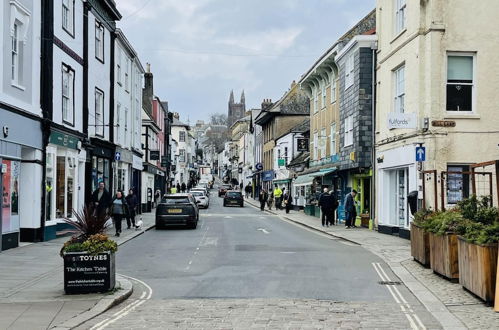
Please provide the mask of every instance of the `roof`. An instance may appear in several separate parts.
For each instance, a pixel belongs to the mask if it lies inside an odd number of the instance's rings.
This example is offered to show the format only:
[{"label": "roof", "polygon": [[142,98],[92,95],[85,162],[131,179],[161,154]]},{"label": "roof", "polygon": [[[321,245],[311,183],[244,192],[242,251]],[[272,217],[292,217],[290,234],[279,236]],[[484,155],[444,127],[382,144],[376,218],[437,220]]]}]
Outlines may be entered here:
[{"label": "roof", "polygon": [[310,130],[310,118],[307,118],[301,123],[297,125],[290,130],[290,132],[299,133],[304,133]]},{"label": "roof", "polygon": [[310,152],[306,151],[304,152],[302,152],[299,154],[294,158],[291,161],[287,166],[287,167],[291,167],[304,163],[309,160],[310,156]]},{"label": "roof", "polygon": [[173,116],[173,120],[171,126],[181,126],[186,127],[190,129],[189,125],[186,124],[182,122],[178,119],[174,117]]}]

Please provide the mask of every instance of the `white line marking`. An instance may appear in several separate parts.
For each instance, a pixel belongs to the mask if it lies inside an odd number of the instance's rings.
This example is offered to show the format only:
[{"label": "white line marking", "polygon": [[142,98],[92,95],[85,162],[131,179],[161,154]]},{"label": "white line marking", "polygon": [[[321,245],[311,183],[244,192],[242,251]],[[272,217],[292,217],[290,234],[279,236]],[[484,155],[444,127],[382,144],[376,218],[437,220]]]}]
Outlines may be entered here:
[{"label": "white line marking", "polygon": [[270,232],[263,228],[259,228],[256,230],[261,231],[265,234],[269,234]]},{"label": "white line marking", "polygon": [[189,265],[193,264],[192,263],[192,259],[190,262],[189,260]]}]

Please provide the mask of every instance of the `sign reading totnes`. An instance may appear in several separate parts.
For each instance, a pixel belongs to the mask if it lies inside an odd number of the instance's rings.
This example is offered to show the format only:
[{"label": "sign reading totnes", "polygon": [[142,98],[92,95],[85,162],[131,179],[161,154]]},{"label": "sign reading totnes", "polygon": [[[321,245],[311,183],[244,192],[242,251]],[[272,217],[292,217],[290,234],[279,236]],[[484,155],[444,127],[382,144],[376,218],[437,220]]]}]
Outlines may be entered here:
[{"label": "sign reading totnes", "polygon": [[388,114],[388,128],[391,129],[395,129],[399,128],[404,129],[416,129],[417,127],[417,117],[415,113],[393,113],[393,112]]}]

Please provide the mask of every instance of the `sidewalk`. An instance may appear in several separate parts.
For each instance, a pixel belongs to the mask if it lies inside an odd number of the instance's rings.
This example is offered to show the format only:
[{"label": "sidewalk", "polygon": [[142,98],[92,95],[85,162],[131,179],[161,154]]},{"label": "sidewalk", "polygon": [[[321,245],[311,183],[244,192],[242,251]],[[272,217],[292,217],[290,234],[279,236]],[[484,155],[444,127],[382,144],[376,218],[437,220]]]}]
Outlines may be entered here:
[{"label": "sidewalk", "polygon": [[[0,253],[0,329],[49,329],[62,324],[69,320],[76,321],[83,317],[90,318],[103,312],[114,304],[127,298],[132,292],[131,282],[118,275],[115,293],[78,295],[65,295],[63,289],[63,259],[58,255],[63,243],[70,238],[65,237],[46,242],[29,244]],[[114,228],[109,229],[108,235],[120,245],[133,238],[143,233],[154,226],[154,213],[147,213],[137,216],[137,220],[142,216],[143,226],[140,230],[130,230],[124,229],[120,238],[114,237]]]},{"label": "sidewalk", "polygon": [[[287,215],[284,210],[274,210],[264,211],[278,216],[284,219],[317,231],[323,232],[328,234],[360,245],[369,251],[379,256],[390,266],[393,271],[426,307],[442,324],[443,328],[452,329],[466,328],[473,329],[496,329],[499,324],[499,313],[495,313],[492,307],[486,305],[465,290],[457,283],[452,283],[435,274],[429,269],[425,268],[413,260],[410,249],[410,241],[394,236],[381,234],[376,231],[360,228],[346,229],[345,225],[339,225],[327,227],[322,227],[320,218],[306,215],[303,211],[291,211]],[[259,203],[252,199],[245,199],[247,203],[259,208]]]}]

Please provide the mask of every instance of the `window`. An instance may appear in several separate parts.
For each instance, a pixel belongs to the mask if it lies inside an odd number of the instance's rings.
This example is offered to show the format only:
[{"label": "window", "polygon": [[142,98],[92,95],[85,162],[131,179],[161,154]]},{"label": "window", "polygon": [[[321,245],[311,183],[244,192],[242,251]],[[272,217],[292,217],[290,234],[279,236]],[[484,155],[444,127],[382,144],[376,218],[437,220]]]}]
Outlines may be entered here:
[{"label": "window", "polygon": [[95,134],[99,136],[104,136],[104,93],[100,90],[96,88],[95,91]]},{"label": "window", "polygon": [[318,154],[318,134],[316,131],[314,134],[314,138],[313,142],[314,148],[313,146],[314,153],[313,155],[316,160],[320,158]]},{"label": "window", "polygon": [[127,145],[128,141],[128,114],[129,110],[126,106],[125,108],[124,121],[124,142],[125,146]]},{"label": "window", "polygon": [[394,98],[394,112],[399,113],[404,113],[405,107],[405,66],[402,66],[397,69],[394,72],[395,97]]},{"label": "window", "polygon": [[320,157],[322,158],[326,156],[326,147],[327,141],[326,128],[322,128],[321,132],[320,141],[321,156]]},{"label": "window", "polygon": [[19,30],[20,30],[18,21],[14,23],[14,27],[13,32],[11,38],[11,79],[13,83],[18,84],[19,84],[19,69],[20,65],[19,56]]},{"label": "window", "polygon": [[345,134],[344,135],[344,147],[349,146],[353,144],[353,115],[352,115],[345,118],[344,127]]},{"label": "window", "polygon": [[336,101],[336,86],[337,88],[336,76],[333,74],[332,73],[331,80],[331,103],[337,102]]},{"label": "window", "polygon": [[128,57],[126,57],[125,66],[125,89],[128,93],[129,91],[129,61]]},{"label": "window", "polygon": [[185,162],[185,149],[180,149],[179,152],[179,161],[181,162]]},{"label": "window", "polygon": [[331,126],[331,134],[330,141],[331,145],[330,146],[331,149],[330,154],[332,155],[336,155],[336,123],[332,123]]},{"label": "window", "polygon": [[397,35],[403,31],[406,27],[406,0],[394,0],[396,5],[395,10],[395,34]]},{"label": "window", "polygon": [[322,82],[322,88],[321,92],[322,96],[322,108],[325,108],[326,106],[326,101],[327,97],[326,90],[326,82],[324,79]]},{"label": "window", "polygon": [[463,166],[449,165],[447,168],[447,204],[456,204],[464,198],[468,198],[470,190],[470,177],[468,173],[469,171],[469,166]]},{"label": "window", "polygon": [[117,127],[116,129],[117,133],[116,136],[116,142],[118,142],[118,144],[121,144],[121,138],[122,134],[121,130],[122,126],[121,121],[121,104],[119,103],[117,103],[116,118]]},{"label": "window", "polygon": [[347,58],[345,66],[345,90],[352,86],[354,82],[354,55],[352,54]]},{"label": "window", "polygon": [[122,53],[120,48],[118,48],[117,51],[117,61],[116,59],[117,68],[116,73],[117,71],[117,82],[121,87],[122,83],[122,70],[121,65],[122,57]]},{"label": "window", "polygon": [[72,125],[74,125],[74,70],[70,66],[63,64],[62,67],[62,118],[65,123]]},{"label": "window", "polygon": [[318,112],[319,107],[318,106],[318,88],[317,86],[313,88],[313,92],[314,108],[314,113]]},{"label": "window", "polygon": [[95,23],[95,57],[101,61],[104,62],[104,28],[102,24],[96,20]]},{"label": "window", "polygon": [[447,74],[447,86],[446,90],[447,94],[446,107],[447,111],[473,111],[474,77],[474,55],[454,54],[452,55],[448,55]]},{"label": "window", "polygon": [[180,131],[179,134],[179,142],[185,142],[186,134],[185,136],[185,131]]},{"label": "window", "polygon": [[74,36],[74,0],[63,0],[62,3],[62,26],[65,31],[72,36]]}]

